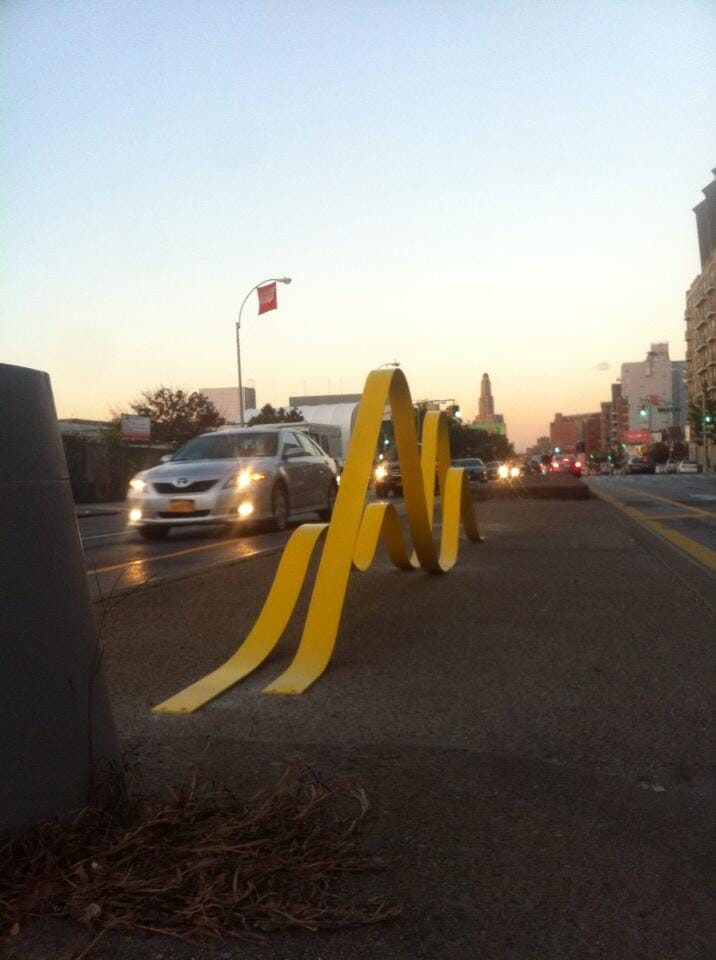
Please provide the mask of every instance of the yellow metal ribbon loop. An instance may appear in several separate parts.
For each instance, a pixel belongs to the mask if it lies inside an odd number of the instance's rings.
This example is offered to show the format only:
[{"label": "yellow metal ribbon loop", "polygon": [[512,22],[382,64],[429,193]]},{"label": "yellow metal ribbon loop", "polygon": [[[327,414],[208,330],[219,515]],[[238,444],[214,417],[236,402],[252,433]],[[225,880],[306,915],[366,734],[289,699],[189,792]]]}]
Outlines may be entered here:
[{"label": "yellow metal ribbon loop", "polygon": [[[294,531],[287,543],[263,609],[245,641],[223,665],[154,708],[154,712],[179,713],[192,712],[220,694],[260,666],[278,642],[295,607],[316,545],[326,536],[299,648],[288,668],[264,690],[268,693],[297,694],[304,692],[326,669],[335,645],[351,568],[365,570],[370,566],[382,535],[392,562],[402,570],[419,566],[433,574],[447,572],[457,561],[460,522],[469,540],[480,540],[468,483],[463,470],[451,468],[448,430],[445,415],[429,411],[424,420],[422,449],[419,453],[412,402],[405,377],[401,369],[372,371],[368,376],[357,415],[350,448],[330,524],[305,524]],[[396,509],[389,503],[364,504],[387,399],[390,405],[400,466],[412,552],[405,541]],[[442,528],[439,550],[433,538],[436,474],[441,494]]]}]

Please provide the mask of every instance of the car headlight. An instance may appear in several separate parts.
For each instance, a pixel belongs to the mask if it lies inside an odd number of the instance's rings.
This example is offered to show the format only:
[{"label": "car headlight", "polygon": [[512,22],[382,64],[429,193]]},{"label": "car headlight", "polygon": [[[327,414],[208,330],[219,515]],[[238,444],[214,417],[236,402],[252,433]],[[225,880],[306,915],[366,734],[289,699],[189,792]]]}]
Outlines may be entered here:
[{"label": "car headlight", "polygon": [[498,474],[499,478],[503,479],[507,479],[509,476],[509,468],[503,464],[498,469]]},{"label": "car headlight", "polygon": [[139,478],[135,477],[130,480],[129,485],[130,489],[136,492],[144,492],[147,487],[147,482]]},{"label": "car headlight", "polygon": [[374,472],[374,476],[376,480],[381,480],[387,476],[387,470],[385,466],[379,465]]},{"label": "car headlight", "polygon": [[224,486],[226,488],[234,487],[240,490],[246,489],[253,483],[265,479],[265,475],[259,472],[248,470],[243,470],[238,474],[231,477],[227,480]]},{"label": "car headlight", "polygon": [[510,470],[510,476],[513,478],[518,478],[520,474],[520,468],[516,466],[513,466]]}]

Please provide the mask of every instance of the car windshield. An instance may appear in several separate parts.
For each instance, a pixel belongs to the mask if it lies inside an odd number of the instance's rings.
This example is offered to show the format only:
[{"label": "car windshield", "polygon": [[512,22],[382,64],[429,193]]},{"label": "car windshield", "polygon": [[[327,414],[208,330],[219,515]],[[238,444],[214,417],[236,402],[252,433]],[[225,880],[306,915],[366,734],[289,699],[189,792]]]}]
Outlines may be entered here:
[{"label": "car windshield", "polygon": [[467,458],[465,459],[458,459],[452,462],[456,465],[467,467],[474,467],[483,465],[483,461],[478,458]]},{"label": "car windshield", "polygon": [[278,438],[277,433],[247,432],[237,433],[219,433],[200,436],[189,441],[172,457],[172,461],[187,461],[271,457],[276,455]]}]

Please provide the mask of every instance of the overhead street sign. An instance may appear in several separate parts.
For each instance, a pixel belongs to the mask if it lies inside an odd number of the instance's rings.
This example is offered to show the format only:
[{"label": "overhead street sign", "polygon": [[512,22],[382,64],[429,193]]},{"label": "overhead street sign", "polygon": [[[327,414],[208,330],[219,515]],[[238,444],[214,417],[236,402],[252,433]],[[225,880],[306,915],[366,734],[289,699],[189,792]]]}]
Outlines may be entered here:
[{"label": "overhead street sign", "polygon": [[667,406],[663,407],[658,407],[657,410],[659,413],[676,412],[680,412],[681,408],[680,406]]}]

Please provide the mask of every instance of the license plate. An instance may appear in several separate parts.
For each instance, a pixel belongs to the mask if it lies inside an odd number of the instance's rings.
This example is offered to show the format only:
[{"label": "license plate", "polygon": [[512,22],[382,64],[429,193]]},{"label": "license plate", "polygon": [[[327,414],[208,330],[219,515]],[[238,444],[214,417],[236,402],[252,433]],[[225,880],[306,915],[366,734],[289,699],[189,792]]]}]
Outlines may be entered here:
[{"label": "license plate", "polygon": [[194,512],[194,500],[172,500],[170,503],[170,512],[175,513],[189,513]]}]

